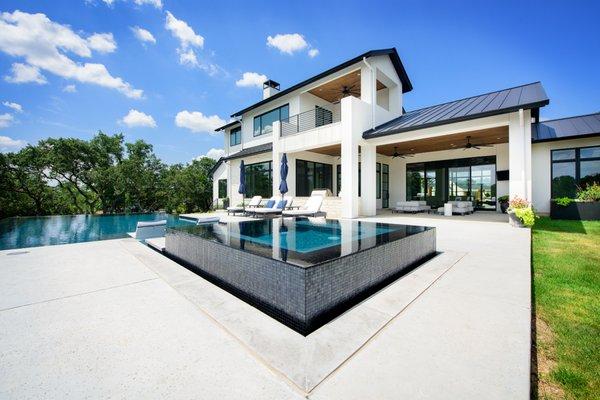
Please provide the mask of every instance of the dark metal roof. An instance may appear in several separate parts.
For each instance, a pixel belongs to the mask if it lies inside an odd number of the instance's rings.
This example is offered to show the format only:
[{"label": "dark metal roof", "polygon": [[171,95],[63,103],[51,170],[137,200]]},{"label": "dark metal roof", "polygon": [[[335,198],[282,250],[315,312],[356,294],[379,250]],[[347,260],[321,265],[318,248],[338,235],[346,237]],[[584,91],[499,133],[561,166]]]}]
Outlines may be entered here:
[{"label": "dark metal roof", "polygon": [[259,145],[243,149],[242,150],[231,155],[226,157],[221,157],[213,167],[210,172],[211,176],[223,162],[234,159],[242,158],[253,155],[260,154],[272,151],[272,143],[267,143]]},{"label": "dark metal roof", "polygon": [[570,139],[588,136],[600,135],[600,113],[578,116],[540,122],[532,125],[532,142],[540,142]]},{"label": "dark metal roof", "polygon": [[528,84],[501,90],[449,102],[408,112],[397,118],[363,133],[363,138],[368,139],[408,131],[442,125],[515,111],[519,109],[531,109],[546,106],[550,102],[540,81]]},{"label": "dark metal roof", "polygon": [[215,128],[215,132],[217,132],[226,129],[230,127],[232,127],[238,124],[241,124],[241,121],[234,121],[227,123],[227,124],[220,127],[216,129]]},{"label": "dark metal roof", "polygon": [[257,146],[249,147],[242,150],[227,157],[224,157],[223,160],[228,160],[241,158],[246,157],[252,155],[259,154],[272,151],[272,143],[268,143],[262,144]]},{"label": "dark metal roof", "polygon": [[391,49],[372,50],[362,54],[343,63],[321,73],[297,84],[289,88],[271,96],[231,115],[231,117],[235,117],[240,116],[246,112],[270,102],[304,86],[308,85],[320,79],[343,69],[360,61],[364,58],[366,58],[383,55],[389,55],[391,61],[402,83],[402,87],[403,93],[411,91],[413,87],[395,48],[389,48]]}]

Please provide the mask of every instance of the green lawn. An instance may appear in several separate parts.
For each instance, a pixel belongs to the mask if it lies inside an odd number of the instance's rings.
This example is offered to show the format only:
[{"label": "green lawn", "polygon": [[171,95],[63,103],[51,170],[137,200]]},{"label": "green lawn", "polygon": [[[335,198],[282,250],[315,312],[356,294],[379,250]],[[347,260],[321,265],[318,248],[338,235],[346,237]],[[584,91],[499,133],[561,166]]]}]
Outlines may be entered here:
[{"label": "green lawn", "polygon": [[536,318],[537,365],[539,378],[538,393],[540,399],[600,399],[600,221],[562,221],[542,218],[537,221],[533,231],[533,247],[534,295]]}]

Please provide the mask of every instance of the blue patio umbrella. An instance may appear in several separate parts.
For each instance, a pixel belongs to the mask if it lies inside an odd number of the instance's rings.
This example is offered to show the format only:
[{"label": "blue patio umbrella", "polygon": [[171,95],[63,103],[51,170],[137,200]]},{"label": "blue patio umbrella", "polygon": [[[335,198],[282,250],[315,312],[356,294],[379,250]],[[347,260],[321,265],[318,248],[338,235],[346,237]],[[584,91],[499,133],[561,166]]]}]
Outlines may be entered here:
[{"label": "blue patio umbrella", "polygon": [[243,159],[240,164],[240,175],[238,193],[243,195],[243,199],[242,204],[245,210],[245,204],[244,202],[246,190],[245,179],[245,165]]},{"label": "blue patio umbrella", "polygon": [[285,153],[284,153],[281,160],[280,173],[281,181],[279,186],[279,190],[282,195],[282,196],[286,193],[288,192],[288,188],[286,180],[287,178],[288,170],[287,157]]}]

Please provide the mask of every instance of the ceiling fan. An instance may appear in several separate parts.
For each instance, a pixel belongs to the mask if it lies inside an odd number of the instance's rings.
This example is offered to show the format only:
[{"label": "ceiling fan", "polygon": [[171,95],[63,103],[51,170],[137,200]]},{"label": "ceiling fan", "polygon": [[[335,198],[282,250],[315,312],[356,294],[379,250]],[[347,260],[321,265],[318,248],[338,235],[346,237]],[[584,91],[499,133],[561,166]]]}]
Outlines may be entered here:
[{"label": "ceiling fan", "polygon": [[339,100],[333,103],[336,103],[340,102],[342,98],[350,96],[360,97],[360,83],[349,85],[342,85],[340,88],[326,89],[323,91],[330,94]]},{"label": "ceiling fan", "polygon": [[402,158],[406,158],[415,156],[413,155],[415,154],[407,153],[398,153],[397,148],[395,145],[394,149],[394,153],[392,154],[392,158],[398,158],[396,157]]},{"label": "ceiling fan", "polygon": [[492,147],[492,145],[490,144],[474,144],[470,142],[471,136],[466,136],[467,142],[464,147],[462,151],[473,148],[474,149],[479,149],[483,147]]}]

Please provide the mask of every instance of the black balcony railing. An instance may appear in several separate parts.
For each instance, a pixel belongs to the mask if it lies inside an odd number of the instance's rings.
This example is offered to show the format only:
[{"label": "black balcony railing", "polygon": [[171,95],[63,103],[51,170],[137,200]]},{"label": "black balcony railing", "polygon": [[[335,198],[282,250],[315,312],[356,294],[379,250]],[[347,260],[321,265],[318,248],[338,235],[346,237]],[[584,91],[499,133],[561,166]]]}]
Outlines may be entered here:
[{"label": "black balcony railing", "polygon": [[281,120],[281,136],[290,135],[305,131],[330,124],[335,123],[340,121],[340,111],[331,111],[327,109],[319,107],[316,107],[315,109],[291,116],[289,118]]}]

